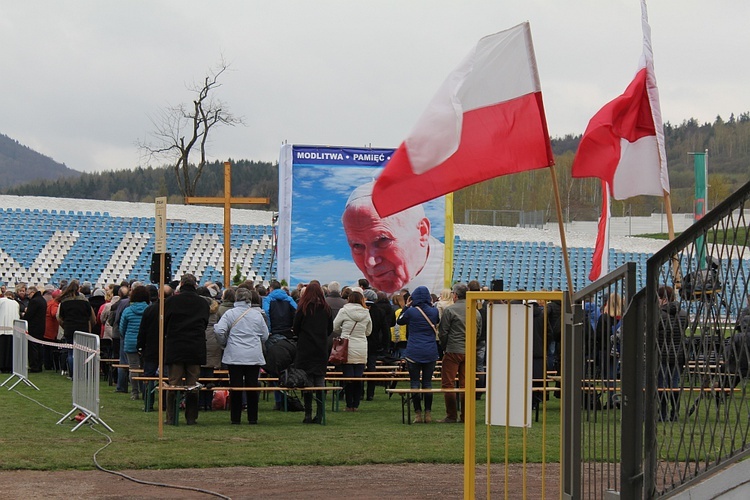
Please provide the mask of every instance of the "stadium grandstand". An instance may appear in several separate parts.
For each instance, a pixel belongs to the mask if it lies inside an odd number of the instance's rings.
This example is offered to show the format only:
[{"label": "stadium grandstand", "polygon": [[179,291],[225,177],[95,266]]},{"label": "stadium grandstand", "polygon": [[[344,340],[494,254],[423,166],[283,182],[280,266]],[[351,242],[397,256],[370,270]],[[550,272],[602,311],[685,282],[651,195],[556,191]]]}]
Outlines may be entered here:
[{"label": "stadium grandstand", "polygon": [[[0,279],[11,288],[16,282],[57,284],[64,279],[76,278],[99,285],[133,279],[148,281],[151,257],[154,247],[154,204],[59,198],[6,196],[0,196]],[[554,222],[541,229],[493,226],[455,225],[453,281],[477,280],[488,285],[492,280],[502,279],[507,290],[568,289],[558,227]],[[175,279],[188,271],[202,282],[223,280],[223,208],[181,205],[168,205],[167,247],[172,256],[172,268]],[[240,275],[256,281],[268,281],[275,276],[273,213],[268,211],[232,209],[231,263],[240,265]],[[612,218],[610,242],[610,270],[630,260],[639,264],[639,287],[644,285],[646,259],[664,245],[666,241],[628,236],[634,234],[663,232],[666,225],[662,216]],[[565,226],[575,290],[580,289],[589,283],[588,276],[596,233],[596,222],[573,222]],[[691,217],[675,216],[676,231],[684,230],[692,221]]]}]

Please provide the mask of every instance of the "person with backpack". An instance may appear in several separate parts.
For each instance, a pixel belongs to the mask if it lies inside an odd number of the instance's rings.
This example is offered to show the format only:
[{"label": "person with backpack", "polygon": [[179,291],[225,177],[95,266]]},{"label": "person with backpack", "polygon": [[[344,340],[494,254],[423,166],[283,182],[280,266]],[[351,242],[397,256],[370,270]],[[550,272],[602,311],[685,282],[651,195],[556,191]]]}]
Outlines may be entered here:
[{"label": "person with backpack", "polygon": [[[327,302],[320,285],[317,281],[311,281],[300,298],[294,322],[294,332],[298,339],[296,357],[294,363],[295,367],[305,372],[313,387],[324,387],[326,370],[329,356],[328,339],[333,334],[333,319],[330,307]],[[304,415],[303,424],[320,423],[324,411],[322,407],[324,402],[322,391],[316,392],[316,415],[312,417],[312,400],[313,394],[309,391],[304,391]]]},{"label": "person with backpack", "polygon": [[[294,337],[293,326],[294,319],[297,307],[295,300],[282,288],[280,282],[276,280],[272,280],[269,284],[270,292],[262,301],[262,307],[268,322],[269,332],[270,330],[269,343],[272,344],[278,341],[282,338],[291,339]],[[283,401],[283,395],[280,390],[274,392],[275,403],[274,410],[281,410],[284,408]]]},{"label": "person with backpack", "polygon": [[270,335],[283,335],[288,338],[293,338],[293,324],[297,306],[294,300],[286,291],[281,288],[281,284],[276,280],[272,280],[269,284],[271,291],[263,300],[263,309],[270,323]]},{"label": "person with backpack", "polygon": [[657,386],[659,390],[660,416],[660,421],[672,421],[676,420],[679,410],[680,393],[679,389],[682,369],[685,364],[684,334],[688,325],[688,316],[686,311],[681,309],[679,301],[676,301],[675,293],[672,287],[666,286],[660,286],[657,291],[660,310],[660,318],[657,336],[657,347],[660,354],[660,364],[657,381]]}]

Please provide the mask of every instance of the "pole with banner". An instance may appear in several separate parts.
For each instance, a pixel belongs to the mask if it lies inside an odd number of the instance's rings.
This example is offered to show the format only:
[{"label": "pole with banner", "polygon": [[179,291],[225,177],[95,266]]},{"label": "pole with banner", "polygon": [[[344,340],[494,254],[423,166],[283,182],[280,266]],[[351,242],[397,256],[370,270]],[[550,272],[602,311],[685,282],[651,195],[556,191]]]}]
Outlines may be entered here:
[{"label": "pole with banner", "polygon": [[[694,222],[699,220],[707,213],[707,179],[708,157],[708,149],[703,152],[693,152],[688,154],[692,156],[694,161],[695,185],[694,214]],[[705,242],[703,236],[696,239],[696,256],[699,268],[704,270],[707,266],[705,259]]]},{"label": "pole with banner", "polygon": [[158,420],[159,438],[163,437],[163,381],[164,337],[164,284],[165,255],[167,251],[166,230],[166,226],[167,214],[166,213],[167,197],[159,197],[155,199],[155,248],[154,252],[159,255],[158,289],[159,291],[159,353],[158,376],[158,395],[159,399],[158,408]]}]

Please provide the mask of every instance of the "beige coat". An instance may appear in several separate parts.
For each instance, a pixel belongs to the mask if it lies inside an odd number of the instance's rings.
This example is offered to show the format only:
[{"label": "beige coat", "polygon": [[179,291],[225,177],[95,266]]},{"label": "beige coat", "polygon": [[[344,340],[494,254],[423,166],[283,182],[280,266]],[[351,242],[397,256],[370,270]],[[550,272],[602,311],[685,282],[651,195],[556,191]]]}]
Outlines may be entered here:
[{"label": "beige coat", "polygon": [[347,364],[366,364],[367,360],[367,336],[371,335],[372,327],[372,323],[370,317],[369,310],[361,305],[353,303],[347,303],[342,308],[337,315],[333,322],[334,334],[339,334],[343,337],[349,339]]}]

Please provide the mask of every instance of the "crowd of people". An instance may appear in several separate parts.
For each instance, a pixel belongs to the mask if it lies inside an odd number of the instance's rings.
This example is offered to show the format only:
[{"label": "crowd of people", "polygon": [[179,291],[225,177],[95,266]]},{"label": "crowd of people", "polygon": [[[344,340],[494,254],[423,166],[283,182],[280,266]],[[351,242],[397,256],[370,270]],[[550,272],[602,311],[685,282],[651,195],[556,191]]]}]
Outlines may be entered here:
[{"label": "crowd of people", "polygon": [[[478,282],[458,283],[436,295],[422,285],[411,291],[404,289],[389,295],[373,288],[365,277],[355,285],[343,287],[335,281],[324,284],[314,280],[290,289],[274,279],[266,286],[248,281],[233,288],[210,282],[200,286],[194,275],[186,274],[164,289],[165,375],[171,385],[191,387],[220,367],[228,371],[230,387],[258,387],[261,369],[274,378],[291,365],[305,372],[311,387],[324,387],[333,337],[348,338],[347,362],[340,367],[343,379],[363,379],[364,371],[374,372],[377,360],[405,365],[412,389],[431,389],[437,361],[441,360],[441,388],[465,387],[466,293],[483,289]],[[102,338],[102,358],[116,358],[124,368],[118,370],[116,392],[130,393],[131,400],[143,398],[143,385],[133,378],[134,370],[142,369],[144,377],[156,376],[159,365],[159,295],[156,286],[136,281],[93,287],[91,283],[72,280],[57,287],[17,284],[14,291],[0,289],[0,372],[12,371],[12,329],[15,318],[27,320],[29,336],[42,342],[28,342],[28,368],[31,374],[51,369],[72,378],[73,368],[72,349],[58,347],[72,344],[74,331],[95,332]],[[615,293],[606,296],[600,308],[586,315],[590,324],[585,348],[592,372],[586,376],[611,381],[606,404],[616,407],[615,382],[619,377],[619,352],[623,299]],[[661,320],[657,342],[661,355],[658,388],[679,389],[680,375],[686,361],[685,336],[688,319],[672,289],[663,285],[658,292]],[[533,303],[533,379],[542,379],[544,370],[554,369],[558,360],[562,313],[559,302]],[[230,391],[231,424],[241,424],[243,409],[250,425],[258,422],[258,391]],[[343,388],[347,412],[358,412],[362,401],[373,400],[377,382],[350,381]],[[478,388],[484,386],[487,302],[476,315]],[[415,393],[411,399],[415,412],[415,423],[432,423],[432,393]],[[321,420],[323,394],[304,391],[304,423],[317,423]],[[661,418],[672,421],[679,410],[679,391],[660,392]],[[445,423],[462,422],[464,404],[458,405],[456,393],[445,392]],[[185,419],[189,425],[197,422],[200,396],[197,391],[188,391],[185,398]],[[734,342],[725,357],[748,372],[745,343]],[[747,335],[750,313],[746,307],[738,321],[737,333]],[[168,392],[167,421],[174,421],[175,391]],[[282,394],[277,390],[275,409],[283,409]],[[539,404],[540,393],[534,393],[533,404]],[[313,416],[313,399],[318,403]]]},{"label": "crowd of people", "polygon": [[[230,387],[258,387],[261,369],[274,378],[291,365],[305,372],[311,387],[324,387],[333,337],[348,338],[347,362],[340,367],[343,378],[362,379],[365,371],[374,372],[377,360],[402,364],[409,374],[411,389],[431,389],[437,361],[442,359],[441,387],[465,386],[466,292],[481,289],[479,282],[459,283],[437,295],[421,285],[411,292],[406,288],[389,295],[372,287],[365,277],[355,285],[343,287],[336,281],[324,284],[314,280],[290,289],[274,279],[267,286],[250,282],[226,288],[219,282],[200,285],[194,275],[188,274],[164,287],[165,376],[171,385],[194,387],[201,377],[210,377],[214,369],[227,369]],[[12,333],[13,319],[26,319],[30,336],[45,341],[44,345],[29,342],[29,372],[53,370],[72,378],[73,362],[72,349],[60,349],[56,344],[69,346],[75,331],[95,332],[102,338],[102,358],[119,360],[117,375],[116,392],[129,393],[132,400],[142,399],[144,386],[132,377],[142,372],[144,377],[156,377],[159,365],[159,295],[156,286],[134,281],[95,287],[90,283],[73,281],[39,287],[18,283],[13,291],[3,291],[0,307],[3,333]],[[230,391],[231,424],[241,424],[243,409],[250,424],[258,424],[258,391]],[[362,400],[373,401],[377,382],[345,382],[343,390],[347,413],[359,411]],[[322,417],[322,393],[304,392],[304,423],[319,423]],[[432,423],[432,394],[415,395],[412,399],[417,423]],[[484,371],[486,308],[477,315],[477,371]],[[0,371],[9,372],[12,368],[12,335],[0,335]],[[197,391],[185,393],[185,420],[191,425],[197,422],[200,396]],[[446,423],[462,421],[455,393],[445,393]],[[167,392],[167,422],[174,421],[175,391]],[[274,410],[283,409],[283,395],[277,390]],[[313,416],[313,398],[317,403]]]}]

